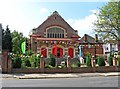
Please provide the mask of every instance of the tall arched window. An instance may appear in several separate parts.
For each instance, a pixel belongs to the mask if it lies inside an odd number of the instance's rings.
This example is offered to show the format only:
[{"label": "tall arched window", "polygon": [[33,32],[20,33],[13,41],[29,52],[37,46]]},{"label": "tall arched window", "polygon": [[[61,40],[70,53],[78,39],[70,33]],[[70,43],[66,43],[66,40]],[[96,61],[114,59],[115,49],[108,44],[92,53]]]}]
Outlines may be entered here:
[{"label": "tall arched window", "polygon": [[51,28],[47,29],[47,38],[64,38],[64,34],[65,36],[64,31],[64,30],[60,28],[56,27]]}]

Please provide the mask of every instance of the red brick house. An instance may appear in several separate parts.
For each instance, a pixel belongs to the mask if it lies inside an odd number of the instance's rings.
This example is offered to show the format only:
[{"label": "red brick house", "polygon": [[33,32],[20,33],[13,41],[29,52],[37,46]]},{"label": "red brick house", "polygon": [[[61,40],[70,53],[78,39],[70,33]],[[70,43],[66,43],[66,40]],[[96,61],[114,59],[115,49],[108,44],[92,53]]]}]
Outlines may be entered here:
[{"label": "red brick house", "polygon": [[38,28],[33,29],[33,32],[31,36],[30,37],[30,46],[31,50],[35,51],[34,52],[42,54],[44,58],[49,58],[51,53],[52,55],[53,53],[53,55],[60,58],[66,55],[68,55],[72,58],[74,58],[78,53],[79,40],[80,36],[78,34],[77,30],[75,30],[61,17],[57,11],[54,11],[52,15],[47,18],[42,24],[37,27]]},{"label": "red brick house", "polygon": [[82,48],[83,56],[86,56],[87,53],[93,54],[91,55],[95,57],[98,55],[103,55],[104,53],[103,43],[104,44],[101,40],[98,40],[98,36],[96,34],[94,39],[93,37],[92,37],[86,34],[80,39],[80,45]]}]

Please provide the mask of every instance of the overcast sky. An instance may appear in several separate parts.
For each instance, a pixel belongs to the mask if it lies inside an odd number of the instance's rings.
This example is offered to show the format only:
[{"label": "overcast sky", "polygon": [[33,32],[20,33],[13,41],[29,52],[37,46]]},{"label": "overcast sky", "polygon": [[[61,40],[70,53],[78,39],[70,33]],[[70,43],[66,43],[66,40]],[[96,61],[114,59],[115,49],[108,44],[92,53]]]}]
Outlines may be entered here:
[{"label": "overcast sky", "polygon": [[42,2],[39,0],[12,0],[12,3],[11,0],[1,0],[0,3],[0,22],[4,29],[8,24],[11,31],[16,30],[23,33],[26,36],[28,36],[31,30],[31,29],[36,28],[45,20],[46,20],[48,16],[49,16],[56,10],[73,28],[73,29],[78,30],[78,35],[82,37],[84,34],[88,34],[93,36],[94,34],[93,29],[92,31],[93,25],[92,23],[97,19],[94,13],[99,11],[99,7],[100,8],[105,5],[106,5],[107,2],[106,1],[102,2],[96,2],[100,0],[94,1],[96,0],[89,2],[82,2],[75,0],[75,2],[71,2],[74,0],[67,2],[56,2],[52,1],[50,2],[44,1],[46,2]]}]

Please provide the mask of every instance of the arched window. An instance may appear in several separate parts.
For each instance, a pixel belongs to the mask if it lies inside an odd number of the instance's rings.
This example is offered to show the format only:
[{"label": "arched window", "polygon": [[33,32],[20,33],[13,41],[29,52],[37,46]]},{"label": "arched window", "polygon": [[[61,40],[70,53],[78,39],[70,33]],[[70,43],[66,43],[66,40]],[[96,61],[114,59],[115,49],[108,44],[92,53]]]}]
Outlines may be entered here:
[{"label": "arched window", "polygon": [[54,28],[49,28],[47,31],[47,37],[50,38],[64,38],[64,30],[60,28],[56,27],[52,27]]}]

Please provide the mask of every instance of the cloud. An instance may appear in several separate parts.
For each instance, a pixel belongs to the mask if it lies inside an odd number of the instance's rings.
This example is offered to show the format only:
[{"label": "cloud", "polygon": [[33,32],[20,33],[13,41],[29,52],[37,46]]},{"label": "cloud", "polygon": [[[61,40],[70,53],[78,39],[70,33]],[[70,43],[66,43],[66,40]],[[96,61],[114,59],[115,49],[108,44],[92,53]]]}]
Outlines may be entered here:
[{"label": "cloud", "polygon": [[92,36],[93,35],[94,37],[93,27],[94,25],[93,24],[97,19],[96,15],[94,14],[93,14],[94,11],[95,13],[95,10],[90,10],[93,11],[92,13],[92,14],[89,15],[82,19],[71,19],[71,18],[66,21],[74,28],[72,29],[78,30],[78,34],[82,37],[84,34],[88,34]]},{"label": "cloud", "polygon": [[40,13],[43,14],[47,13],[48,11],[48,9],[46,8],[40,8]]},{"label": "cloud", "polygon": [[100,10],[95,9],[88,11],[91,12],[94,14],[96,14],[94,13],[98,14]]}]

